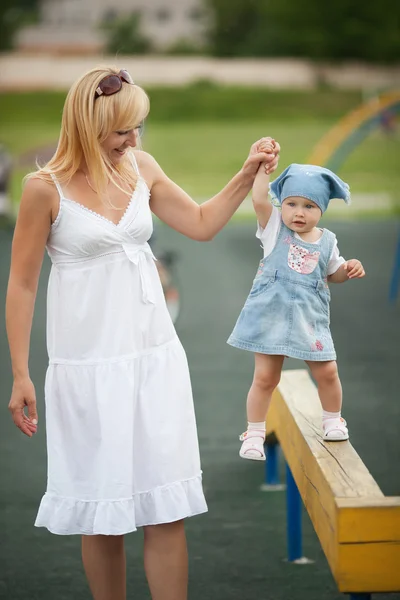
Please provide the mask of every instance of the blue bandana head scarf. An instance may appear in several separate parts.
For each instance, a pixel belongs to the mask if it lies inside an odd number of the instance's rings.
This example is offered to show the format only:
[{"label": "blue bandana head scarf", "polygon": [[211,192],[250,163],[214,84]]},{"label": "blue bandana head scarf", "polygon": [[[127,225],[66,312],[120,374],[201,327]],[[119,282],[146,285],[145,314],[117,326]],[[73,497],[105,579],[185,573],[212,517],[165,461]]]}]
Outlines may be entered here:
[{"label": "blue bandana head scarf", "polygon": [[331,199],[336,198],[342,199],[348,204],[350,204],[350,189],[348,185],[329,169],[322,167],[313,165],[297,164],[294,163],[285,169],[270,185],[270,191],[272,198],[277,200],[281,206],[286,198],[293,196],[304,197],[314,202],[320,209],[323,214],[325,212]]}]

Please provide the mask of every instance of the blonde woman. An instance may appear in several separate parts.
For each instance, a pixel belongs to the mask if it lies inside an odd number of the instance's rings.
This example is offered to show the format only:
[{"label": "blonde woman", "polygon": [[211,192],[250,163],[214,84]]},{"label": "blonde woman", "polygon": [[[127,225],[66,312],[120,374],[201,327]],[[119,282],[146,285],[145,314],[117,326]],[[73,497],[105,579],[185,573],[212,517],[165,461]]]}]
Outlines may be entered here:
[{"label": "blonde woman", "polygon": [[211,240],[229,220],[251,188],[260,163],[266,161],[269,173],[275,170],[279,156],[278,144],[273,153],[258,152],[256,142],[243,166],[221,192],[200,206],[165,175],[153,157],[137,149],[140,127],[149,110],[149,98],[124,69],[96,68],[82,76],[72,87],[66,98],[58,147],[48,164],[29,176],[24,189],[14,235],[6,314],[14,381],[10,405],[13,421],[30,438],[38,428],[35,390],[28,369],[30,331],[38,280],[45,248],[52,262],[47,303],[47,340],[49,360],[45,388],[48,459],[48,483],[35,524],[57,534],[82,534],[82,557],[94,600],[126,600],[124,535],[144,526],[144,558],[146,575],[153,600],[185,600],[187,596],[187,553],[183,519],[207,511],[202,488],[199,452],[190,380],[186,357],[168,314],[153,255],[147,242],[152,232],[151,211],[167,224],[191,239],[202,241]]}]

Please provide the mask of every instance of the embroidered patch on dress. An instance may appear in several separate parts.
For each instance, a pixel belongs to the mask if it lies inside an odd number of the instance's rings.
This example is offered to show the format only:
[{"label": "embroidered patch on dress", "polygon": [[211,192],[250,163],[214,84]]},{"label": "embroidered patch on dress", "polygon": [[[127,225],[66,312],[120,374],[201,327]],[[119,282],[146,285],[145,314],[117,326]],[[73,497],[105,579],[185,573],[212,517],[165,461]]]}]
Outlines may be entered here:
[{"label": "embroidered patch on dress", "polygon": [[311,252],[305,248],[296,244],[291,243],[290,246],[288,256],[288,266],[295,271],[301,274],[308,274],[312,273],[315,269],[318,263],[320,253],[319,251]]},{"label": "embroidered patch on dress", "polygon": [[321,341],[320,340],[316,340],[316,342],[312,344],[311,345],[311,351],[315,352],[316,351],[323,351],[324,347]]},{"label": "embroidered patch on dress", "polygon": [[262,261],[259,265],[259,267],[257,273],[256,272],[256,277],[262,274],[263,270],[264,264]]}]

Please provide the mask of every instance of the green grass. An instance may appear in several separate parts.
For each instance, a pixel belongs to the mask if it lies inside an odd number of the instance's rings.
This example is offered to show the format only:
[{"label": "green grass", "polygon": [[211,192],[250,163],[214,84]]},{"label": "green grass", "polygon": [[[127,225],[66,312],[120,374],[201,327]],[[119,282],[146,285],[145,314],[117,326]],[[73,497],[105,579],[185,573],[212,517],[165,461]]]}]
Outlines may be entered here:
[{"label": "green grass", "polygon": [[[199,82],[190,86],[179,88],[174,87],[152,88],[147,89],[151,102],[149,124],[207,123],[213,122],[217,124],[224,123],[231,127],[233,123],[241,122],[257,124],[266,121],[298,122],[303,120],[319,122],[324,119],[333,122],[362,102],[359,92],[323,90],[313,92],[303,91],[276,91],[263,88],[243,88],[213,85],[206,82]],[[14,154],[56,138],[58,134],[66,92],[48,92],[0,93],[0,141],[6,144]]]},{"label": "green grass", "polygon": [[[315,144],[332,124],[328,121],[312,122],[305,121],[288,124],[270,119],[256,123],[214,123],[169,125],[159,124],[148,127],[143,142],[144,148],[154,155],[168,174],[193,196],[204,197],[216,192],[226,183],[229,177],[239,169],[252,142],[263,135],[271,135],[279,141],[282,146],[280,168],[281,170],[292,162],[306,162]],[[400,183],[397,158],[400,148],[400,139],[390,139],[378,132],[364,141],[350,156],[338,173],[349,181],[353,191],[366,193],[381,192],[397,195]]]},{"label": "green grass", "polygon": [[[146,88],[151,104],[151,118],[152,122],[207,121],[230,121],[234,120],[255,121],[265,118],[272,118],[296,121],[303,118],[316,119],[326,118],[335,120],[362,102],[361,92],[324,89],[315,91],[279,91],[262,88],[219,86],[204,81],[185,87],[168,87]],[[62,92],[50,92],[0,93],[0,127],[9,122],[23,124],[40,123],[46,125],[59,123],[66,94]]]},{"label": "green grass", "polygon": [[[227,88],[201,84],[178,90],[170,88],[149,90],[152,103],[152,111],[145,129],[143,148],[154,155],[167,174],[195,198],[205,198],[217,192],[241,166],[253,141],[264,135],[273,135],[282,146],[280,171],[292,162],[306,162],[314,146],[341,116],[359,104],[359,93],[322,90],[318,92],[274,92],[266,90]],[[34,168],[34,163],[23,168],[18,166],[18,158],[22,153],[50,143],[56,143],[65,93],[48,93],[0,94],[0,141],[8,147],[17,160],[12,183],[12,200],[17,201],[20,195],[22,177],[29,170]],[[399,196],[400,178],[396,158],[399,154],[399,137],[390,138],[377,130],[356,148],[339,171],[340,175],[349,182],[353,192],[370,193],[387,193],[397,200]]]}]

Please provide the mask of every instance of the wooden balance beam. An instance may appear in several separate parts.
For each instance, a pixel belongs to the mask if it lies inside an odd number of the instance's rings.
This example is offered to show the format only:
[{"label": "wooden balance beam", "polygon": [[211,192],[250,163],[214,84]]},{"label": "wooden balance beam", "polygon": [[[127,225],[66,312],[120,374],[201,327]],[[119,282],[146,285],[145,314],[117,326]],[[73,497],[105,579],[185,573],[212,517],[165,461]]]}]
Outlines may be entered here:
[{"label": "wooden balance beam", "polygon": [[[282,372],[281,382],[274,393],[267,417],[267,444],[277,439],[280,445],[316,532],[339,590],[346,593],[400,592],[400,497],[385,497],[349,441],[337,442],[326,442],[322,440],[321,429],[322,411],[317,390],[307,370],[288,370]],[[399,473],[399,463],[394,459],[394,469]]]}]

